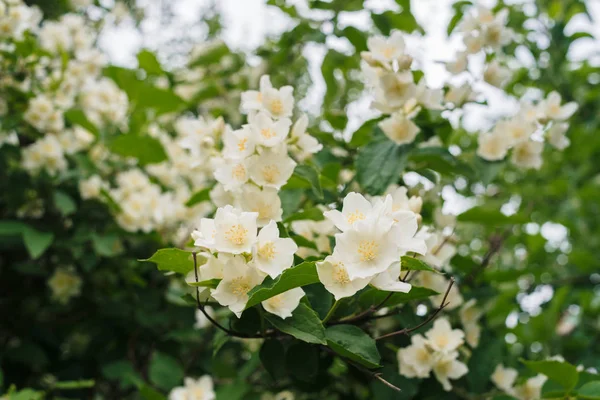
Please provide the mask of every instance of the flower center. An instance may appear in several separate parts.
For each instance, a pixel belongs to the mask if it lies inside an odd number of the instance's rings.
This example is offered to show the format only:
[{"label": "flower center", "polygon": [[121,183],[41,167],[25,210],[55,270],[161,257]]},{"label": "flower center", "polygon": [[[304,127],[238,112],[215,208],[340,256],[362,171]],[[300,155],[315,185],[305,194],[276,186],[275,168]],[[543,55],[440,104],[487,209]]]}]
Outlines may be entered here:
[{"label": "flower center", "polygon": [[238,277],[233,279],[230,285],[231,291],[234,294],[238,296],[242,295],[246,295],[250,290],[251,289],[249,284],[245,277]]},{"label": "flower center", "polygon": [[416,356],[417,360],[421,363],[425,363],[429,362],[430,356],[429,352],[424,348],[422,348],[417,351]]},{"label": "flower center", "polygon": [[340,262],[338,263],[333,264],[333,278],[337,283],[342,284],[348,284],[350,281],[348,274],[344,266],[342,265],[344,264]]},{"label": "flower center", "polygon": [[204,397],[204,392],[202,389],[198,388],[192,388],[194,389],[190,389],[186,395],[186,400],[202,400]]},{"label": "flower center", "polygon": [[373,240],[365,240],[360,242],[357,250],[360,256],[360,261],[366,262],[373,261],[377,257],[378,251],[378,244]]},{"label": "flower center", "polygon": [[275,99],[271,101],[270,106],[271,113],[278,115],[279,114],[283,111],[283,105],[280,99]]},{"label": "flower center", "polygon": [[258,255],[262,258],[269,259],[267,260],[272,260],[275,256],[276,252],[275,251],[275,247],[273,242],[268,242],[261,246],[258,250]]},{"label": "flower center", "polygon": [[242,152],[246,150],[246,144],[248,140],[248,138],[241,138],[243,139],[239,140],[237,146],[239,151]]},{"label": "flower center", "polygon": [[350,224],[354,224],[353,223],[359,220],[363,220],[366,218],[364,214],[361,212],[357,210],[352,213],[349,214],[347,218],[347,222]]},{"label": "flower center", "polygon": [[264,180],[269,183],[275,183],[279,175],[279,171],[277,167],[274,165],[270,165],[263,167],[262,171]]},{"label": "flower center", "polygon": [[387,47],[383,49],[382,53],[386,59],[387,57],[388,59],[392,57],[395,51],[396,50],[392,47]]},{"label": "flower center", "polygon": [[245,243],[248,230],[241,225],[239,223],[238,225],[234,225],[229,228],[225,233],[225,237],[232,243],[236,245],[241,245]]},{"label": "flower center", "polygon": [[241,180],[245,179],[246,175],[246,171],[245,167],[241,164],[237,164],[232,170],[232,177],[236,179]]},{"label": "flower center", "polygon": [[271,129],[270,128],[266,128],[261,130],[261,136],[263,136],[263,138],[268,139],[272,138],[276,136],[275,132]]},{"label": "flower center", "polygon": [[449,342],[447,336],[438,336],[435,340],[435,341],[438,346],[438,347],[443,348],[447,346]]}]

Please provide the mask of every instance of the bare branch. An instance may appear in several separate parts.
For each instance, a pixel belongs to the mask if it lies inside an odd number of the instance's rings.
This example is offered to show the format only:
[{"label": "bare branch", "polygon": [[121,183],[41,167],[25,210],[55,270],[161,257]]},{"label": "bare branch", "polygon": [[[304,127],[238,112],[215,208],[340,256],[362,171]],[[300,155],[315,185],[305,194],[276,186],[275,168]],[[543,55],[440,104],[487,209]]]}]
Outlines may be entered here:
[{"label": "bare branch", "polygon": [[406,328],[383,335],[376,338],[375,340],[380,340],[391,337],[404,334],[404,335],[408,335],[414,331],[419,329],[434,320],[438,315],[449,303],[446,302],[448,296],[452,287],[453,287],[455,281],[453,277],[450,280],[450,281],[441,303],[439,307],[424,321],[417,325],[411,328]]}]

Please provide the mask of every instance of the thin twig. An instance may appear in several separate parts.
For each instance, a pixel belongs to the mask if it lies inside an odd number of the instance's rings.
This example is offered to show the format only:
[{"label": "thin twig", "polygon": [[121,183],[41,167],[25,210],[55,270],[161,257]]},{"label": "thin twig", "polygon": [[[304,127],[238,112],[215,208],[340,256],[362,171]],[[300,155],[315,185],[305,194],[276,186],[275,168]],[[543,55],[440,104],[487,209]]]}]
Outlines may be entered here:
[{"label": "thin twig", "polygon": [[385,385],[396,391],[401,392],[402,390],[396,386],[392,384],[388,381],[383,378],[382,379],[381,373],[376,373],[372,375],[374,378],[378,380]]},{"label": "thin twig", "polygon": [[391,337],[403,334],[408,335],[412,332],[419,329],[434,320],[437,316],[449,303],[446,302],[448,296],[452,287],[453,287],[455,281],[453,277],[450,280],[450,281],[441,303],[439,307],[432,313],[430,315],[426,320],[415,326],[410,328],[406,328],[383,335],[376,338],[375,340],[380,340]]},{"label": "thin twig", "polygon": [[484,256],[479,266],[471,271],[464,281],[466,285],[471,286],[475,283],[477,278],[482,271],[488,266],[493,256],[501,249],[504,242],[508,236],[510,232],[510,227],[501,235],[495,235],[489,238],[490,246],[488,250]]}]

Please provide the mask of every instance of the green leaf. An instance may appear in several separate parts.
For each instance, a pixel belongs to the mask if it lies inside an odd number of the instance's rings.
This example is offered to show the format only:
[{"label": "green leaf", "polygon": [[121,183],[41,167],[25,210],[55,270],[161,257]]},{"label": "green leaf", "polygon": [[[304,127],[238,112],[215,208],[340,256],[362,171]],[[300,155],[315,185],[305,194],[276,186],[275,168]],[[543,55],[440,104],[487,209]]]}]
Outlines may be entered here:
[{"label": "green leaf", "polygon": [[[153,255],[149,258],[140,260],[138,261],[146,261],[156,263],[158,270],[165,271],[171,271],[182,274],[184,275],[193,270],[193,261],[191,253],[177,248],[168,248],[164,249],[160,249]],[[197,265],[201,265],[200,261]],[[198,257],[201,258],[203,262],[204,258]]]},{"label": "green leaf", "polygon": [[369,368],[379,368],[380,356],[377,348],[375,340],[355,325],[334,325],[326,329],[325,333],[327,341],[327,345],[338,354]]},{"label": "green leaf", "polygon": [[291,215],[284,220],[286,223],[299,220],[310,220],[319,221],[324,219],[323,211],[315,207],[298,212]]},{"label": "green leaf", "polygon": [[184,371],[176,359],[166,354],[159,352],[154,352],[150,361],[149,372],[149,380],[158,387],[164,390],[169,390],[181,383],[184,377]]},{"label": "green leaf", "polygon": [[338,36],[342,36],[347,38],[355,48],[356,52],[359,53],[367,50],[367,38],[365,32],[362,31],[352,26],[348,26],[339,32]]},{"label": "green leaf", "polygon": [[357,157],[356,162],[357,180],[367,193],[373,195],[377,195],[383,193],[389,185],[398,181],[407,161],[409,145],[399,146],[386,138],[382,138],[378,140],[370,143],[361,149]]},{"label": "green leaf", "polygon": [[143,379],[139,375],[129,361],[122,360],[113,362],[102,367],[102,374],[106,379],[111,380],[118,381],[121,388],[126,389],[133,386],[137,386],[143,383]]},{"label": "green leaf", "polygon": [[254,288],[248,293],[249,297],[246,307],[247,309],[262,302],[263,301],[294,288],[303,286],[319,282],[315,262],[304,262],[296,266],[288,269],[275,279],[268,278],[260,285]]},{"label": "green leaf", "polygon": [[551,360],[545,361],[531,361],[521,360],[532,371],[546,375],[549,379],[558,383],[569,393],[577,384],[579,377],[576,367],[566,362],[555,361]]},{"label": "green leaf", "polygon": [[222,386],[217,389],[216,396],[216,400],[240,400],[244,399],[245,394],[250,390],[250,386],[246,383],[242,381],[238,381],[233,383],[226,386]]},{"label": "green leaf", "polygon": [[470,209],[457,216],[457,221],[464,222],[470,222],[494,226],[498,225],[515,224],[527,223],[528,219],[525,215],[516,214],[509,216],[504,215],[498,208],[493,208],[482,206],[478,206]]},{"label": "green leaf", "polygon": [[407,256],[401,256],[401,267],[403,270],[422,271],[427,271],[437,273],[441,273],[440,271],[430,266],[421,260],[413,257]]},{"label": "green leaf", "polygon": [[148,136],[143,136],[132,134],[123,134],[111,141],[109,145],[110,150],[115,153],[124,157],[131,157],[135,158],[143,165],[155,163],[159,163],[168,159],[167,155],[161,143],[158,139]]},{"label": "green leaf", "polygon": [[451,154],[446,148],[440,147],[425,147],[421,148],[415,149],[410,153],[410,160],[413,162],[418,163],[417,169],[424,168],[429,168],[443,175],[457,175],[472,176],[474,173],[470,166],[461,161]]},{"label": "green leaf", "polygon": [[268,339],[262,344],[259,355],[262,364],[271,376],[276,381],[285,377],[285,361],[282,355],[285,354],[285,349],[281,341],[274,339]]},{"label": "green leaf", "polygon": [[410,11],[406,10],[399,13],[392,11],[386,11],[381,14],[372,13],[371,17],[375,25],[381,32],[384,36],[389,36],[392,30],[397,29],[409,33],[416,31],[422,32],[422,29]]},{"label": "green leaf", "polygon": [[138,66],[149,74],[152,75],[161,75],[165,73],[154,53],[146,49],[143,49],[137,54]]},{"label": "green leaf", "polygon": [[34,259],[39,258],[49,247],[52,243],[54,238],[54,233],[50,232],[44,232],[38,231],[31,227],[27,226],[22,231],[23,235],[23,239],[26,247],[30,255]]},{"label": "green leaf", "polygon": [[78,109],[72,109],[65,112],[64,115],[67,121],[74,125],[78,125],[85,129],[97,137],[99,137],[100,133],[97,127],[88,120],[85,114],[82,110]]},{"label": "green leaf", "polygon": [[222,279],[210,279],[208,280],[196,282],[188,282],[188,285],[195,287],[206,287],[216,289],[221,280]]},{"label": "green leaf", "polygon": [[118,236],[114,234],[106,235],[100,235],[93,233],[91,237],[92,243],[94,250],[97,254],[102,256],[109,257],[116,255],[122,252],[123,248],[120,241]]},{"label": "green leaf", "polygon": [[140,387],[139,392],[140,396],[145,400],[166,400],[166,397],[155,389],[145,384]]},{"label": "green leaf", "polygon": [[70,390],[83,389],[87,388],[91,388],[95,386],[95,382],[92,378],[88,380],[65,381],[55,383],[53,387],[57,389]]},{"label": "green leaf", "polygon": [[313,383],[319,372],[319,349],[317,346],[302,342],[295,341],[290,345],[285,354],[285,358],[286,368],[293,377],[303,382]]},{"label": "green leaf", "polygon": [[292,175],[309,184],[311,188],[313,193],[317,198],[321,199],[323,198],[323,194],[321,186],[319,179],[319,175],[316,169],[310,166],[306,165],[297,165]]},{"label": "green leaf", "polygon": [[209,192],[210,194],[210,188],[206,188],[195,193],[191,196],[189,200],[185,203],[186,207],[191,207],[195,205],[205,201],[209,201],[210,199]]},{"label": "green leaf", "polygon": [[69,215],[76,211],[77,206],[75,202],[69,195],[64,192],[60,191],[55,191],[53,194],[53,198],[56,208],[60,211],[63,216]]},{"label": "green leaf", "polygon": [[213,351],[212,352],[212,357],[215,358],[218,353],[223,347],[231,338],[231,336],[230,336],[221,330],[218,330],[216,334],[214,336],[212,342]]},{"label": "green leaf", "polygon": [[[413,286],[408,293],[400,293],[402,292],[393,293],[391,297],[386,301],[385,305],[388,307],[404,303],[414,300],[423,300],[439,293],[431,289],[423,287]],[[389,294],[389,292],[383,291],[373,288],[369,288],[359,295],[359,303],[363,308],[367,308],[373,305],[376,305],[382,302]]]},{"label": "green leaf", "polygon": [[600,380],[589,382],[582,386],[578,391],[578,398],[593,400],[600,400]]},{"label": "green leaf", "polygon": [[379,129],[377,125],[382,119],[382,117],[373,119],[367,121],[362,125],[352,134],[351,139],[348,145],[356,148],[361,147],[369,143],[372,139],[376,130],[380,131],[381,135],[384,135]]},{"label": "green leaf", "polygon": [[14,236],[21,235],[24,230],[28,228],[28,225],[22,222],[18,221],[5,220],[0,222],[0,236]]},{"label": "green leaf", "polygon": [[292,316],[284,319],[272,314],[266,313],[265,318],[277,329],[283,332],[291,335],[305,342],[319,344],[326,344],[325,335],[325,330],[316,312],[304,303],[300,303],[297,308],[293,311]]},{"label": "green leaf", "polygon": [[504,340],[495,338],[491,339],[487,336],[483,336],[480,345],[474,349],[471,357],[468,362],[469,372],[467,376],[467,380],[469,385],[470,391],[474,393],[484,393],[490,381],[490,377],[494,371],[495,367],[502,361],[504,346]]}]

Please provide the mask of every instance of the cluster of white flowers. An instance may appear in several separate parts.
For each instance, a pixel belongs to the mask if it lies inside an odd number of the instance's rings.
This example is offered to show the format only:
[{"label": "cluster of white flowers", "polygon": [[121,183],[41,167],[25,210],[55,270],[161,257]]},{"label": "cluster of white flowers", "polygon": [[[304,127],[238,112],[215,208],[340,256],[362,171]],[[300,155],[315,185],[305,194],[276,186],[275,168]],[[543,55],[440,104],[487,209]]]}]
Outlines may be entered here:
[{"label": "cluster of white flowers", "polygon": [[42,18],[42,14],[38,7],[29,7],[19,0],[4,1],[0,1],[0,38],[22,38],[24,32],[35,30],[39,24]]},{"label": "cluster of white flowers", "polygon": [[[446,63],[446,67],[449,72],[455,75],[468,71],[469,61],[469,56],[482,52],[497,52],[512,41],[514,37],[514,32],[506,26],[508,17],[508,9],[502,9],[495,14],[489,9],[480,5],[474,8],[474,12],[469,14],[464,17],[457,30],[463,33],[463,41],[465,49],[457,54],[456,58],[453,62]],[[502,88],[508,81],[511,75],[510,70],[500,64],[497,59],[493,59],[486,67],[483,74],[484,81],[495,87]],[[460,104],[463,102],[450,101],[456,105]],[[470,89],[468,85],[461,87],[466,90]]]},{"label": "cluster of white flowers", "polygon": [[423,335],[418,334],[411,336],[411,345],[398,350],[399,373],[408,378],[428,378],[432,371],[437,380],[441,383],[445,391],[450,391],[452,387],[450,380],[458,379],[467,374],[468,368],[464,363],[458,360],[459,348],[464,344],[464,332],[458,329],[453,329],[446,318],[438,318],[434,323],[432,328]]},{"label": "cluster of white flowers", "polygon": [[53,299],[60,303],[65,304],[73,297],[80,296],[82,284],[82,280],[72,269],[64,268],[56,269],[53,274],[49,279],[48,284],[51,290]]},{"label": "cluster of white flowers", "polygon": [[189,378],[190,377],[184,379],[184,386],[173,388],[169,394],[169,400],[212,400],[216,399],[216,394],[214,390],[212,377],[205,375],[197,379]]},{"label": "cluster of white flowers", "polygon": [[361,54],[363,61],[362,68],[368,83],[374,90],[375,99],[373,106],[378,110],[390,116],[379,123],[379,127],[390,139],[399,144],[413,143],[420,129],[412,120],[423,106],[428,109],[438,110],[442,109],[443,91],[439,89],[429,89],[423,77],[415,84],[415,78],[410,68],[413,60],[411,56],[406,53],[405,43],[401,32],[395,30],[388,39],[381,36],[370,37],[367,43],[369,51]]},{"label": "cluster of white flowers", "polygon": [[572,116],[577,109],[577,104],[573,102],[561,105],[561,96],[556,92],[552,92],[543,100],[536,104],[528,103],[523,103],[519,111],[514,117],[500,121],[496,124],[491,132],[479,134],[477,154],[486,160],[495,161],[504,159],[507,155],[509,150],[512,149],[511,162],[518,167],[526,169],[530,168],[539,169],[543,162],[542,155],[545,140],[556,149],[562,150],[568,146],[570,142],[565,134],[569,126],[566,120]]},{"label": "cluster of white flowers", "polygon": [[541,391],[543,386],[547,379],[547,377],[541,374],[526,380],[519,385],[515,385],[515,382],[518,376],[518,372],[512,368],[505,368],[502,364],[498,364],[491,377],[492,382],[501,390],[511,396],[515,397],[520,400],[537,400],[541,399]]},{"label": "cluster of white flowers", "polygon": [[260,91],[249,91],[242,93],[241,111],[248,114],[248,123],[237,130],[226,127],[223,135],[223,150],[219,156],[213,158],[211,164],[214,170],[214,177],[219,183],[211,193],[212,200],[219,206],[232,204],[245,211],[258,213],[258,226],[264,226],[271,221],[281,221],[282,211],[278,191],[290,178],[297,164],[289,153],[300,159],[317,152],[323,147],[306,132],[308,118],[304,115],[297,120],[293,127],[291,119],[294,103],[292,87],[288,86],[277,89],[272,86],[268,76],[263,76],[260,80]]},{"label": "cluster of white flowers", "polygon": [[418,216],[411,210],[406,194],[405,188],[399,188],[393,195],[389,194],[383,198],[375,198],[369,201],[360,194],[351,192],[344,198],[342,210],[331,210],[324,213],[325,217],[334,223],[341,232],[335,235],[335,247],[332,254],[316,264],[319,278],[327,290],[333,294],[336,300],[353,295],[368,284],[380,289],[388,291],[408,292],[411,288],[410,284],[400,281],[400,257],[410,252],[425,254],[427,250],[425,241],[415,236],[418,229]]},{"label": "cluster of white flowers", "polygon": [[[294,101],[291,87],[273,88],[267,75],[260,78],[260,90],[242,93],[241,111],[248,114],[248,123],[235,131],[225,125],[222,137],[223,149],[211,162],[214,176],[218,183],[211,193],[211,198],[218,207],[214,219],[203,218],[200,222],[200,228],[192,233],[195,245],[211,251],[203,254],[207,261],[197,271],[201,280],[222,279],[216,288],[210,290],[210,295],[222,305],[226,306],[239,317],[247,304],[249,291],[263,282],[267,275],[274,279],[293,265],[294,254],[299,248],[291,238],[281,238],[277,223],[282,217],[281,201],[277,193],[291,176],[297,163],[287,153],[300,157],[320,151],[321,145],[306,133],[307,117],[302,116],[290,131]],[[290,317],[304,295],[304,291],[298,287],[262,302],[264,309],[283,318]],[[179,144],[190,149],[200,149],[207,145],[206,140],[197,136],[184,138]],[[187,123],[180,123],[180,129],[195,130]],[[196,280],[195,270],[187,276],[188,282]]]}]

